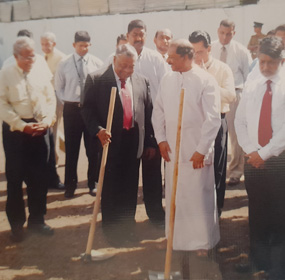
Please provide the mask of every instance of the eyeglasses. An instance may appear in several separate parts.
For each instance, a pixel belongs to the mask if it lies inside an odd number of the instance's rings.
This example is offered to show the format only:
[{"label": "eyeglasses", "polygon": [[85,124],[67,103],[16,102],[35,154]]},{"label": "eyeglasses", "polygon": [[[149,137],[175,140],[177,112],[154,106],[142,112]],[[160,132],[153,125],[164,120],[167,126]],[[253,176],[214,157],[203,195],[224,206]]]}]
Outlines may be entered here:
[{"label": "eyeglasses", "polygon": [[30,56],[26,57],[19,55],[19,58],[24,61],[33,61],[37,58],[34,56]]}]

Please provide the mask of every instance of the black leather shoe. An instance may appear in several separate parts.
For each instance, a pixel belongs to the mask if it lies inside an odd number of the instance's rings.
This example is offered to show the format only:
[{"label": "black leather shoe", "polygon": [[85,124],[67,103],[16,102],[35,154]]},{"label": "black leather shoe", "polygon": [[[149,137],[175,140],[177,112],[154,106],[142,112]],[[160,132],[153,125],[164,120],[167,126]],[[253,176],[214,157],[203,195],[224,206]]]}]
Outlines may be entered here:
[{"label": "black leather shoe", "polygon": [[12,242],[16,242],[18,243],[23,241],[24,239],[24,232],[23,227],[16,227],[11,229],[11,233],[10,238]]},{"label": "black leather shoe", "polygon": [[74,196],[74,194],[75,190],[73,189],[66,189],[65,194],[64,193],[65,198],[73,198]]},{"label": "black leather shoe", "polygon": [[57,189],[61,190],[65,189],[65,185],[63,183],[59,182],[56,188]]},{"label": "black leather shoe", "polygon": [[89,193],[90,195],[95,197],[97,192],[97,189],[90,189]]},{"label": "black leather shoe", "polygon": [[31,232],[37,233],[43,235],[50,236],[54,234],[54,230],[49,226],[46,224],[28,224],[28,230],[33,231]]}]

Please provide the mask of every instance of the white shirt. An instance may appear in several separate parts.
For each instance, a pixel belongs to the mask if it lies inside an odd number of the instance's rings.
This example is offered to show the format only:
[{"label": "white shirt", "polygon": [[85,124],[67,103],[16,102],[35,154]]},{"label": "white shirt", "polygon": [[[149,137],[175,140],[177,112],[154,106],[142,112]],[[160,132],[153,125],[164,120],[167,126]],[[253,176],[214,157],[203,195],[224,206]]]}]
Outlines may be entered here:
[{"label": "white shirt", "polygon": [[271,82],[272,96],[272,117],[271,121],[273,133],[272,137],[269,143],[263,147],[260,146],[258,142],[258,130],[261,107],[264,95],[267,88],[266,81],[269,79],[261,76],[257,79],[246,84],[243,94],[236,113],[235,122],[235,127],[239,144],[247,154],[252,152],[257,151],[262,159],[266,160],[273,156],[278,156],[281,152],[285,150],[285,85],[284,72],[279,71],[274,77],[270,78]]},{"label": "white shirt", "polygon": [[[82,58],[76,53],[68,56],[65,60],[61,61],[57,69],[55,76],[55,87],[56,93],[59,99],[63,102],[65,101],[70,102],[80,102],[80,81],[78,69],[79,69],[79,60]],[[95,71],[101,67],[103,63],[100,59],[88,53],[84,56],[84,60],[86,72],[86,76],[91,73]]]},{"label": "white shirt", "polygon": [[46,123],[50,127],[55,120],[55,115],[56,101],[53,88],[50,82],[40,74],[34,66],[26,76],[26,80],[22,69],[16,64],[12,64],[4,67],[0,72],[0,119],[4,121],[10,125],[10,131],[23,131],[26,124],[22,119],[30,119],[35,117],[33,108],[37,108],[38,115],[36,116],[41,118],[36,120]]},{"label": "white shirt", "polygon": [[[231,40],[229,44],[224,46],[226,48],[227,54],[227,59],[226,63],[231,69],[233,73],[235,82],[235,88],[242,89],[246,80],[247,76],[249,72],[249,68],[252,62],[252,59],[249,51],[243,45],[239,43],[234,40]],[[212,56],[217,59],[220,60],[221,52],[223,46],[218,39],[212,43],[211,52]]]},{"label": "white shirt", "polygon": [[169,70],[166,63],[163,59],[162,56],[155,51],[145,47],[143,47],[143,49],[138,58],[135,64],[135,68],[134,71],[139,74],[141,74],[146,77],[149,81],[150,85],[150,91],[152,99],[153,104],[154,103],[158,90],[160,81],[166,72],[170,71]]},{"label": "white shirt", "polygon": [[228,65],[210,56],[209,59],[204,65],[205,70],[213,76],[216,80],[219,86],[220,91],[221,103],[221,113],[224,113],[229,112],[230,108],[229,109],[229,104],[234,101],[236,96],[235,91],[234,78],[231,70]]}]

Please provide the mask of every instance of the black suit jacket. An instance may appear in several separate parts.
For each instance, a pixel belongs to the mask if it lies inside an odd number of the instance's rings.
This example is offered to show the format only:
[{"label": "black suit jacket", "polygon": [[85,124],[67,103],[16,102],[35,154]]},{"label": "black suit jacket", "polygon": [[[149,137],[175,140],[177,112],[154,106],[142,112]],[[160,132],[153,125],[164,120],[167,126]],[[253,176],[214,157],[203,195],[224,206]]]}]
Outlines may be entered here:
[{"label": "black suit jacket", "polygon": [[[117,87],[116,81],[112,65],[107,68],[101,69],[87,76],[84,92],[81,98],[82,111],[82,115],[87,128],[92,136],[96,136],[100,129],[106,128],[107,119],[111,90],[112,87]],[[131,80],[133,96],[133,111],[134,125],[138,127],[139,135],[139,143],[137,157],[141,157],[144,147],[156,147],[156,143],[151,122],[152,106],[151,97],[149,91],[149,83],[144,77],[134,73],[130,78]],[[121,137],[123,129],[123,109],[118,89],[117,90],[113,119],[111,133],[112,134],[111,143],[109,149],[109,154],[116,153],[120,146]]]}]

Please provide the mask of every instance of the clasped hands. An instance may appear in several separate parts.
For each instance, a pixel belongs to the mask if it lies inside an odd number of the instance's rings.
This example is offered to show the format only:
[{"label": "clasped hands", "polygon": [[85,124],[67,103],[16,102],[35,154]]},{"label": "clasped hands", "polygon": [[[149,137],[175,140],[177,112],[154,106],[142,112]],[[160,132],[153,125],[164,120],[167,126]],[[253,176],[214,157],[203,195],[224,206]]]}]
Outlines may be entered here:
[{"label": "clasped hands", "polygon": [[[191,161],[193,162],[193,168],[196,169],[203,168],[204,166],[204,155],[203,155],[196,151],[192,156],[190,160]],[[167,141],[164,141],[159,143],[159,147],[161,155],[166,162],[170,162],[169,153],[171,153],[171,150],[169,145]]]},{"label": "clasped hands", "polygon": [[36,123],[30,122],[32,123],[27,123],[25,127],[24,128],[23,132],[30,135],[34,137],[35,136],[39,136],[43,135],[47,132],[48,126],[47,124],[42,122]]}]

